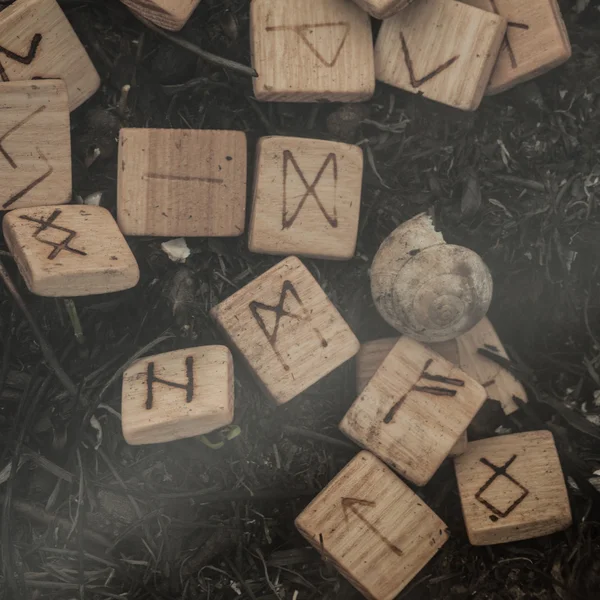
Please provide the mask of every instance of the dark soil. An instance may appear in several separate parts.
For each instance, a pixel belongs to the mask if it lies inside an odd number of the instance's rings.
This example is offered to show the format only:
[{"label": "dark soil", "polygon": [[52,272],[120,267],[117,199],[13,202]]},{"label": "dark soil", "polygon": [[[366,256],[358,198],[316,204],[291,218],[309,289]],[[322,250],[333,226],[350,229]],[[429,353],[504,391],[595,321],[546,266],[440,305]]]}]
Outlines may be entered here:
[{"label": "dark soil", "polygon": [[[400,597],[407,599],[592,599],[600,597],[600,507],[592,473],[600,468],[600,360],[600,60],[600,15],[594,1],[578,16],[574,0],[563,3],[575,55],[565,66],[501,96],[485,99],[479,111],[468,115],[380,85],[373,100],[361,106],[262,104],[253,101],[251,80],[203,61],[145,28],[116,0],[62,0],[62,4],[103,78],[102,90],[73,114],[74,190],[81,198],[100,190],[104,207],[115,209],[117,137],[119,126],[237,129],[247,132],[252,164],[255,142],[268,133],[359,142],[367,155],[358,248],[355,258],[344,263],[304,260],[362,341],[392,334],[378,316],[370,298],[368,268],[379,244],[399,223],[423,210],[431,210],[447,239],[481,253],[494,275],[495,295],[490,315],[530,390],[530,405],[509,419],[487,404],[470,432],[473,438],[491,435],[501,426],[512,432],[548,428],[554,433],[569,482],[574,524],[568,531],[544,538],[492,547],[471,547],[466,539],[452,466],[447,463],[425,489],[416,490],[448,524],[453,537]],[[85,338],[77,341],[64,302],[29,295],[6,251],[1,258],[78,392],[73,397],[45,365],[36,336],[4,286],[1,291],[0,468],[21,465],[0,488],[3,577],[0,598],[248,600],[351,600],[361,596],[297,534],[292,521],[305,505],[357,451],[335,427],[354,397],[354,367],[348,363],[285,407],[274,409],[241,364],[236,365],[236,420],[242,434],[214,450],[197,438],[158,446],[130,447],[123,440],[119,422],[121,368],[139,352],[151,353],[223,341],[207,310],[274,264],[279,259],[249,253],[242,239],[188,239],[193,253],[184,267],[173,263],[162,252],[159,239],[130,239],[142,271],[141,285],[128,292],[74,300]],[[220,56],[249,65],[248,0],[204,0],[180,36]],[[122,86],[132,85],[126,112],[118,113]]]}]

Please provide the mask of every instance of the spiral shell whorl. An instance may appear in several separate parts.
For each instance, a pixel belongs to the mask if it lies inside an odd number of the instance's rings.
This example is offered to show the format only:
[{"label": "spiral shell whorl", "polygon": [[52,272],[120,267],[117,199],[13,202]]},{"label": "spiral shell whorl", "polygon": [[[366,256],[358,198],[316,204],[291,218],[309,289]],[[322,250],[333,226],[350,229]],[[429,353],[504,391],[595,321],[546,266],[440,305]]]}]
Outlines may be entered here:
[{"label": "spiral shell whorl", "polygon": [[[429,218],[422,215],[398,227],[382,245],[374,260],[371,272],[371,281],[373,297],[378,310],[387,322],[401,332],[417,340],[430,343],[451,340],[472,328],[487,313],[492,295],[492,280],[488,269],[479,256],[467,248],[445,244],[439,233],[435,232]],[[410,242],[423,241],[425,248],[410,248]]]}]

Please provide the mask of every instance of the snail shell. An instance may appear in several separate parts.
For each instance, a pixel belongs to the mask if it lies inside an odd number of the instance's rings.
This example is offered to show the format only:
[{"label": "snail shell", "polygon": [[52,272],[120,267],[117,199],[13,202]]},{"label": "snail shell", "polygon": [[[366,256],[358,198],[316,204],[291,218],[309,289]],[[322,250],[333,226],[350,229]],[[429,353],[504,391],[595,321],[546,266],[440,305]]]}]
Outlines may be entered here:
[{"label": "snail shell", "polygon": [[399,226],[382,244],[374,259],[371,270],[371,290],[376,307],[384,319],[397,330],[421,342],[430,343],[451,340],[471,329],[486,315],[491,301],[493,285],[491,275],[486,265],[476,253],[464,247],[446,244],[441,233],[436,232],[430,217],[425,214],[421,214]]}]

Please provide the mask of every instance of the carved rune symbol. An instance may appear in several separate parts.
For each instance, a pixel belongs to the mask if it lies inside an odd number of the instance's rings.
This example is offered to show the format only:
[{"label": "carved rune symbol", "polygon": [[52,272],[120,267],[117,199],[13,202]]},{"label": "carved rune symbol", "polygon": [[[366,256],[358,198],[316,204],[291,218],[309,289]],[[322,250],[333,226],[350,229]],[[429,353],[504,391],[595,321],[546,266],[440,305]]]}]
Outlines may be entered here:
[{"label": "carved rune symbol", "polygon": [[[286,149],[283,153],[283,200],[282,229],[291,228],[310,195],[313,197],[326,220],[332,228],[337,228],[338,224],[336,205],[338,172],[337,157],[335,153],[330,153],[326,158],[316,176],[312,184],[309,185],[292,152]],[[290,162],[305,187],[305,192],[298,204],[294,212],[288,218],[288,207],[289,203],[288,190],[288,184],[289,166]],[[317,186],[330,163],[332,167],[334,185],[333,188],[333,215],[329,214],[316,191]]]},{"label": "carved rune symbol", "polygon": [[160,383],[168,386],[174,388],[182,389],[186,391],[186,403],[190,403],[192,401],[194,392],[194,374],[193,370],[194,364],[193,356],[187,356],[185,363],[186,367],[187,383],[183,384],[166,380],[155,376],[155,363],[153,362],[148,363],[147,372],[147,388],[146,409],[149,410],[153,407],[154,392],[153,387],[155,383]]},{"label": "carved rune symbol", "polygon": [[[278,304],[274,306],[255,301],[250,302],[249,307],[255,320],[258,324],[268,341],[285,371],[289,371],[290,368],[277,348],[277,341],[281,319],[285,317],[300,322],[311,323],[311,318],[293,284],[288,280],[284,280]],[[271,332],[268,327],[261,312],[273,312],[275,315],[275,322]],[[286,301],[289,297],[293,298],[298,306],[298,312],[292,312],[286,308]],[[312,327],[314,334],[319,340],[322,347],[327,347],[328,343],[316,328]]]},{"label": "carved rune symbol", "polygon": [[384,423],[389,424],[410,393],[416,391],[430,394],[436,396],[442,396],[455,397],[457,390],[442,386],[428,385],[418,385],[421,380],[423,380],[440,383],[457,387],[464,387],[465,383],[463,380],[429,373],[428,369],[433,362],[433,358],[426,361],[426,362],[418,380],[390,409],[384,418]]},{"label": "carved rune symbol", "polygon": [[[0,45],[0,54],[4,54],[10,59],[25,65],[30,65],[33,61],[35,59],[38,48],[42,40],[42,35],[38,33],[34,35],[30,43],[28,55],[22,56]],[[5,82],[9,82],[9,79],[5,69],[0,61],[0,79]]]},{"label": "carved rune symbol", "polygon": [[459,55],[454,56],[431,71],[422,78],[417,78],[415,74],[413,64],[404,34],[401,32],[400,34],[402,49],[406,66],[408,70],[411,86],[414,88],[418,88],[422,85],[450,67],[459,57]]},{"label": "carved rune symbol", "polygon": [[362,499],[348,498],[343,497],[341,500],[345,520],[348,521],[348,511],[350,511],[360,520],[366,525],[368,529],[382,541],[392,552],[398,556],[403,556],[403,551],[385,536],[369,521],[359,512],[358,507],[375,507],[376,503],[372,501]]},{"label": "carved rune symbol", "polygon": [[[0,153],[6,160],[12,169],[17,169],[18,165],[13,158],[6,150],[3,145],[6,139],[23,126],[45,110],[48,106],[42,105],[35,110],[29,115],[16,124],[0,137]],[[13,195],[6,201],[2,205],[3,210],[9,207],[24,196],[50,176],[54,170],[40,149],[36,148],[40,158],[46,163],[47,168],[45,172],[26,186],[20,191]]]},{"label": "carved rune symbol", "polygon": [[[54,247],[47,258],[51,260],[55,259],[63,250],[86,257],[87,253],[78,249],[69,246],[70,242],[77,236],[77,232],[61,226],[53,224],[63,211],[56,209],[47,220],[30,217],[22,214],[19,218],[39,225],[39,228],[33,233],[33,237],[39,242]],[[58,243],[50,240],[42,239],[39,235],[48,230],[55,230],[68,234],[66,238]]]},{"label": "carved rune symbol", "polygon": [[[298,35],[303,42],[319,60],[322,64],[328,67],[333,67],[337,62],[350,31],[350,23],[341,21],[339,22],[333,22],[309,25],[283,26],[266,26],[266,32],[281,31],[292,31]],[[328,42],[331,41],[331,35],[334,30],[341,30],[342,36],[335,53],[332,58],[328,60],[316,47],[313,42],[309,39],[308,35],[321,28],[330,28],[331,30]]]},{"label": "carved rune symbol", "polygon": [[[490,462],[485,458],[481,458],[480,462],[489,467],[494,473],[475,495],[476,499],[493,513],[489,518],[493,521],[498,521],[499,518],[505,518],[528,496],[529,492],[526,488],[512,477],[506,470],[513,464],[518,455],[513,455],[503,466],[499,467]],[[499,509],[482,496],[499,477],[505,477],[516,489],[520,493],[512,503],[504,510]]]},{"label": "carved rune symbol", "polygon": [[182,175],[166,174],[152,173],[148,173],[143,175],[143,179],[161,180],[172,181],[195,181],[208,183],[213,184],[222,184],[225,180],[218,178],[203,177],[197,176]]},{"label": "carved rune symbol", "polygon": [[[529,29],[529,25],[522,23],[508,21],[508,27],[506,32],[504,38],[501,48],[502,51],[505,47],[508,53],[511,63],[513,69],[517,67],[518,65],[513,49],[508,36],[508,28],[512,27],[518,29],[527,30]],[[494,12],[499,15],[501,14],[498,9],[496,0],[490,0],[491,5]]]}]

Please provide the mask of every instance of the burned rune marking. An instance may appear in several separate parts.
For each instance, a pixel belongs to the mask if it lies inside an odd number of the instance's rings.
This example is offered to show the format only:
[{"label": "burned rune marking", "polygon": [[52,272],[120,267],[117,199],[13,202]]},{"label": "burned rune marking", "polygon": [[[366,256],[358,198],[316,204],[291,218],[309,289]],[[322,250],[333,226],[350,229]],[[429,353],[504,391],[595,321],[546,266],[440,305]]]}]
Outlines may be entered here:
[{"label": "burned rune marking", "polygon": [[[518,65],[512,46],[509,39],[508,32],[508,28],[512,27],[518,29],[527,30],[529,29],[529,25],[522,23],[508,21],[508,27],[504,37],[502,45],[501,50],[505,48],[508,52],[512,68],[516,68]],[[496,0],[490,0],[490,3],[495,14],[501,15],[498,9]]]},{"label": "burned rune marking", "polygon": [[[513,478],[506,470],[513,464],[518,455],[513,455],[503,466],[499,467],[495,465],[485,458],[480,458],[480,462],[492,469],[493,474],[479,490],[475,495],[476,499],[494,514],[490,516],[491,521],[496,521],[500,518],[505,518],[529,495],[529,490]],[[512,503],[507,509],[503,511],[499,509],[483,497],[484,492],[500,477],[504,477],[515,486],[521,493]]]},{"label": "burned rune marking", "polygon": [[365,517],[359,512],[358,507],[374,507],[376,506],[375,502],[363,499],[349,498],[343,497],[341,500],[345,520],[348,521],[348,511],[352,512],[355,516],[365,524],[369,530],[381,540],[392,552],[398,556],[403,556],[403,551],[385,536]]},{"label": "burned rune marking", "polygon": [[194,392],[194,374],[193,370],[194,364],[193,356],[187,356],[185,363],[186,367],[187,383],[183,384],[166,380],[155,376],[155,363],[153,362],[148,363],[147,372],[147,388],[146,409],[149,410],[153,407],[154,393],[154,383],[160,383],[175,388],[186,390],[186,403],[190,403],[192,401]]},{"label": "burned rune marking", "polygon": [[[300,322],[311,323],[311,318],[293,284],[289,280],[285,280],[282,287],[278,304],[274,306],[255,301],[250,302],[249,307],[252,314],[268,341],[285,371],[289,371],[290,368],[277,348],[277,342],[279,331],[280,323],[283,317],[289,318]],[[266,311],[275,313],[275,323],[272,332],[269,332],[267,325],[259,311]],[[291,312],[285,308],[285,302],[289,295],[297,302],[299,309],[299,313]],[[315,335],[319,340],[322,347],[327,347],[328,343],[314,326],[312,328]]]},{"label": "burned rune marking", "polygon": [[[283,26],[266,26],[266,32],[281,31],[292,31],[298,35],[306,46],[307,46],[323,65],[331,68],[336,64],[350,31],[350,23],[341,21],[339,22],[333,22],[309,25]],[[315,29],[325,27],[344,27],[344,35],[336,52],[331,60],[327,60],[317,49],[307,36],[308,33]]]},{"label": "burned rune marking", "polygon": [[[283,200],[282,229],[290,228],[294,223],[310,195],[316,202],[324,217],[332,228],[338,228],[337,211],[336,207],[338,174],[337,155],[331,152],[326,158],[316,176],[312,184],[309,185],[292,152],[288,150],[284,150],[283,155]],[[298,204],[295,211],[288,218],[288,183],[289,163],[291,163],[295,171],[300,178],[305,188],[305,192]],[[320,181],[330,162],[332,166],[334,185],[333,194],[334,202],[332,216],[328,213],[316,190],[316,187]]]},{"label": "burned rune marking", "polygon": [[5,149],[3,145],[6,139],[16,131],[22,127],[36,116],[48,108],[46,105],[42,105],[32,112],[31,114],[24,118],[12,127],[4,134],[0,138],[0,152],[8,162],[13,169],[17,169],[17,165],[15,162]]},{"label": "burned rune marking", "polygon": [[[15,132],[48,108],[45,104],[35,110],[29,115],[16,124],[0,137],[0,153],[6,160],[12,169],[17,169],[18,165],[13,158],[4,147],[5,140]],[[9,207],[20,199],[41,183],[51,175],[54,169],[49,163],[47,159],[40,149],[36,148],[41,160],[45,162],[47,167],[46,171],[18,192],[14,194],[6,201],[1,205],[4,210]]]},{"label": "burned rune marking", "polygon": [[[47,220],[30,217],[22,214],[19,218],[26,221],[38,224],[39,228],[33,233],[33,237],[39,242],[54,247],[47,258],[52,261],[59,255],[62,250],[83,256],[87,256],[87,253],[78,249],[69,246],[70,242],[77,236],[77,232],[67,228],[59,226],[54,223],[61,213],[61,209],[56,209]],[[58,243],[53,241],[40,238],[40,234],[51,229],[69,234],[65,239]]]},{"label": "burned rune marking", "polygon": [[428,359],[426,362],[417,382],[393,405],[383,419],[384,423],[388,424],[391,423],[394,417],[411,392],[416,391],[430,394],[436,396],[440,396],[455,397],[457,390],[442,386],[426,385],[418,385],[421,380],[430,381],[456,387],[464,387],[465,383],[464,380],[434,374],[427,372],[434,359]]},{"label": "burned rune marking", "polygon": [[[12,60],[24,65],[29,65],[32,63],[36,56],[38,48],[42,40],[42,35],[38,33],[34,35],[30,43],[28,55],[22,56],[0,45],[0,54],[3,54]],[[0,79],[5,82],[9,82],[9,79],[5,69],[0,61]]]},{"label": "burned rune marking", "polygon": [[180,175],[164,174],[152,173],[148,173],[143,176],[143,179],[163,180],[172,181],[195,181],[208,183],[213,184],[222,184],[225,180],[218,178],[203,177],[197,176]]},{"label": "burned rune marking", "polygon": [[425,83],[449,68],[458,59],[460,55],[456,55],[440,65],[421,78],[417,78],[414,71],[414,67],[406,40],[404,34],[401,32],[400,34],[402,49],[406,66],[408,70],[411,86],[414,88],[419,88]]},{"label": "burned rune marking", "polygon": [[35,179],[21,190],[10,197],[7,201],[2,204],[2,208],[6,209],[15,203],[44,181],[53,173],[54,169],[50,164],[45,156],[38,147],[37,149],[41,162],[42,160],[46,163],[47,169],[44,173]]}]

